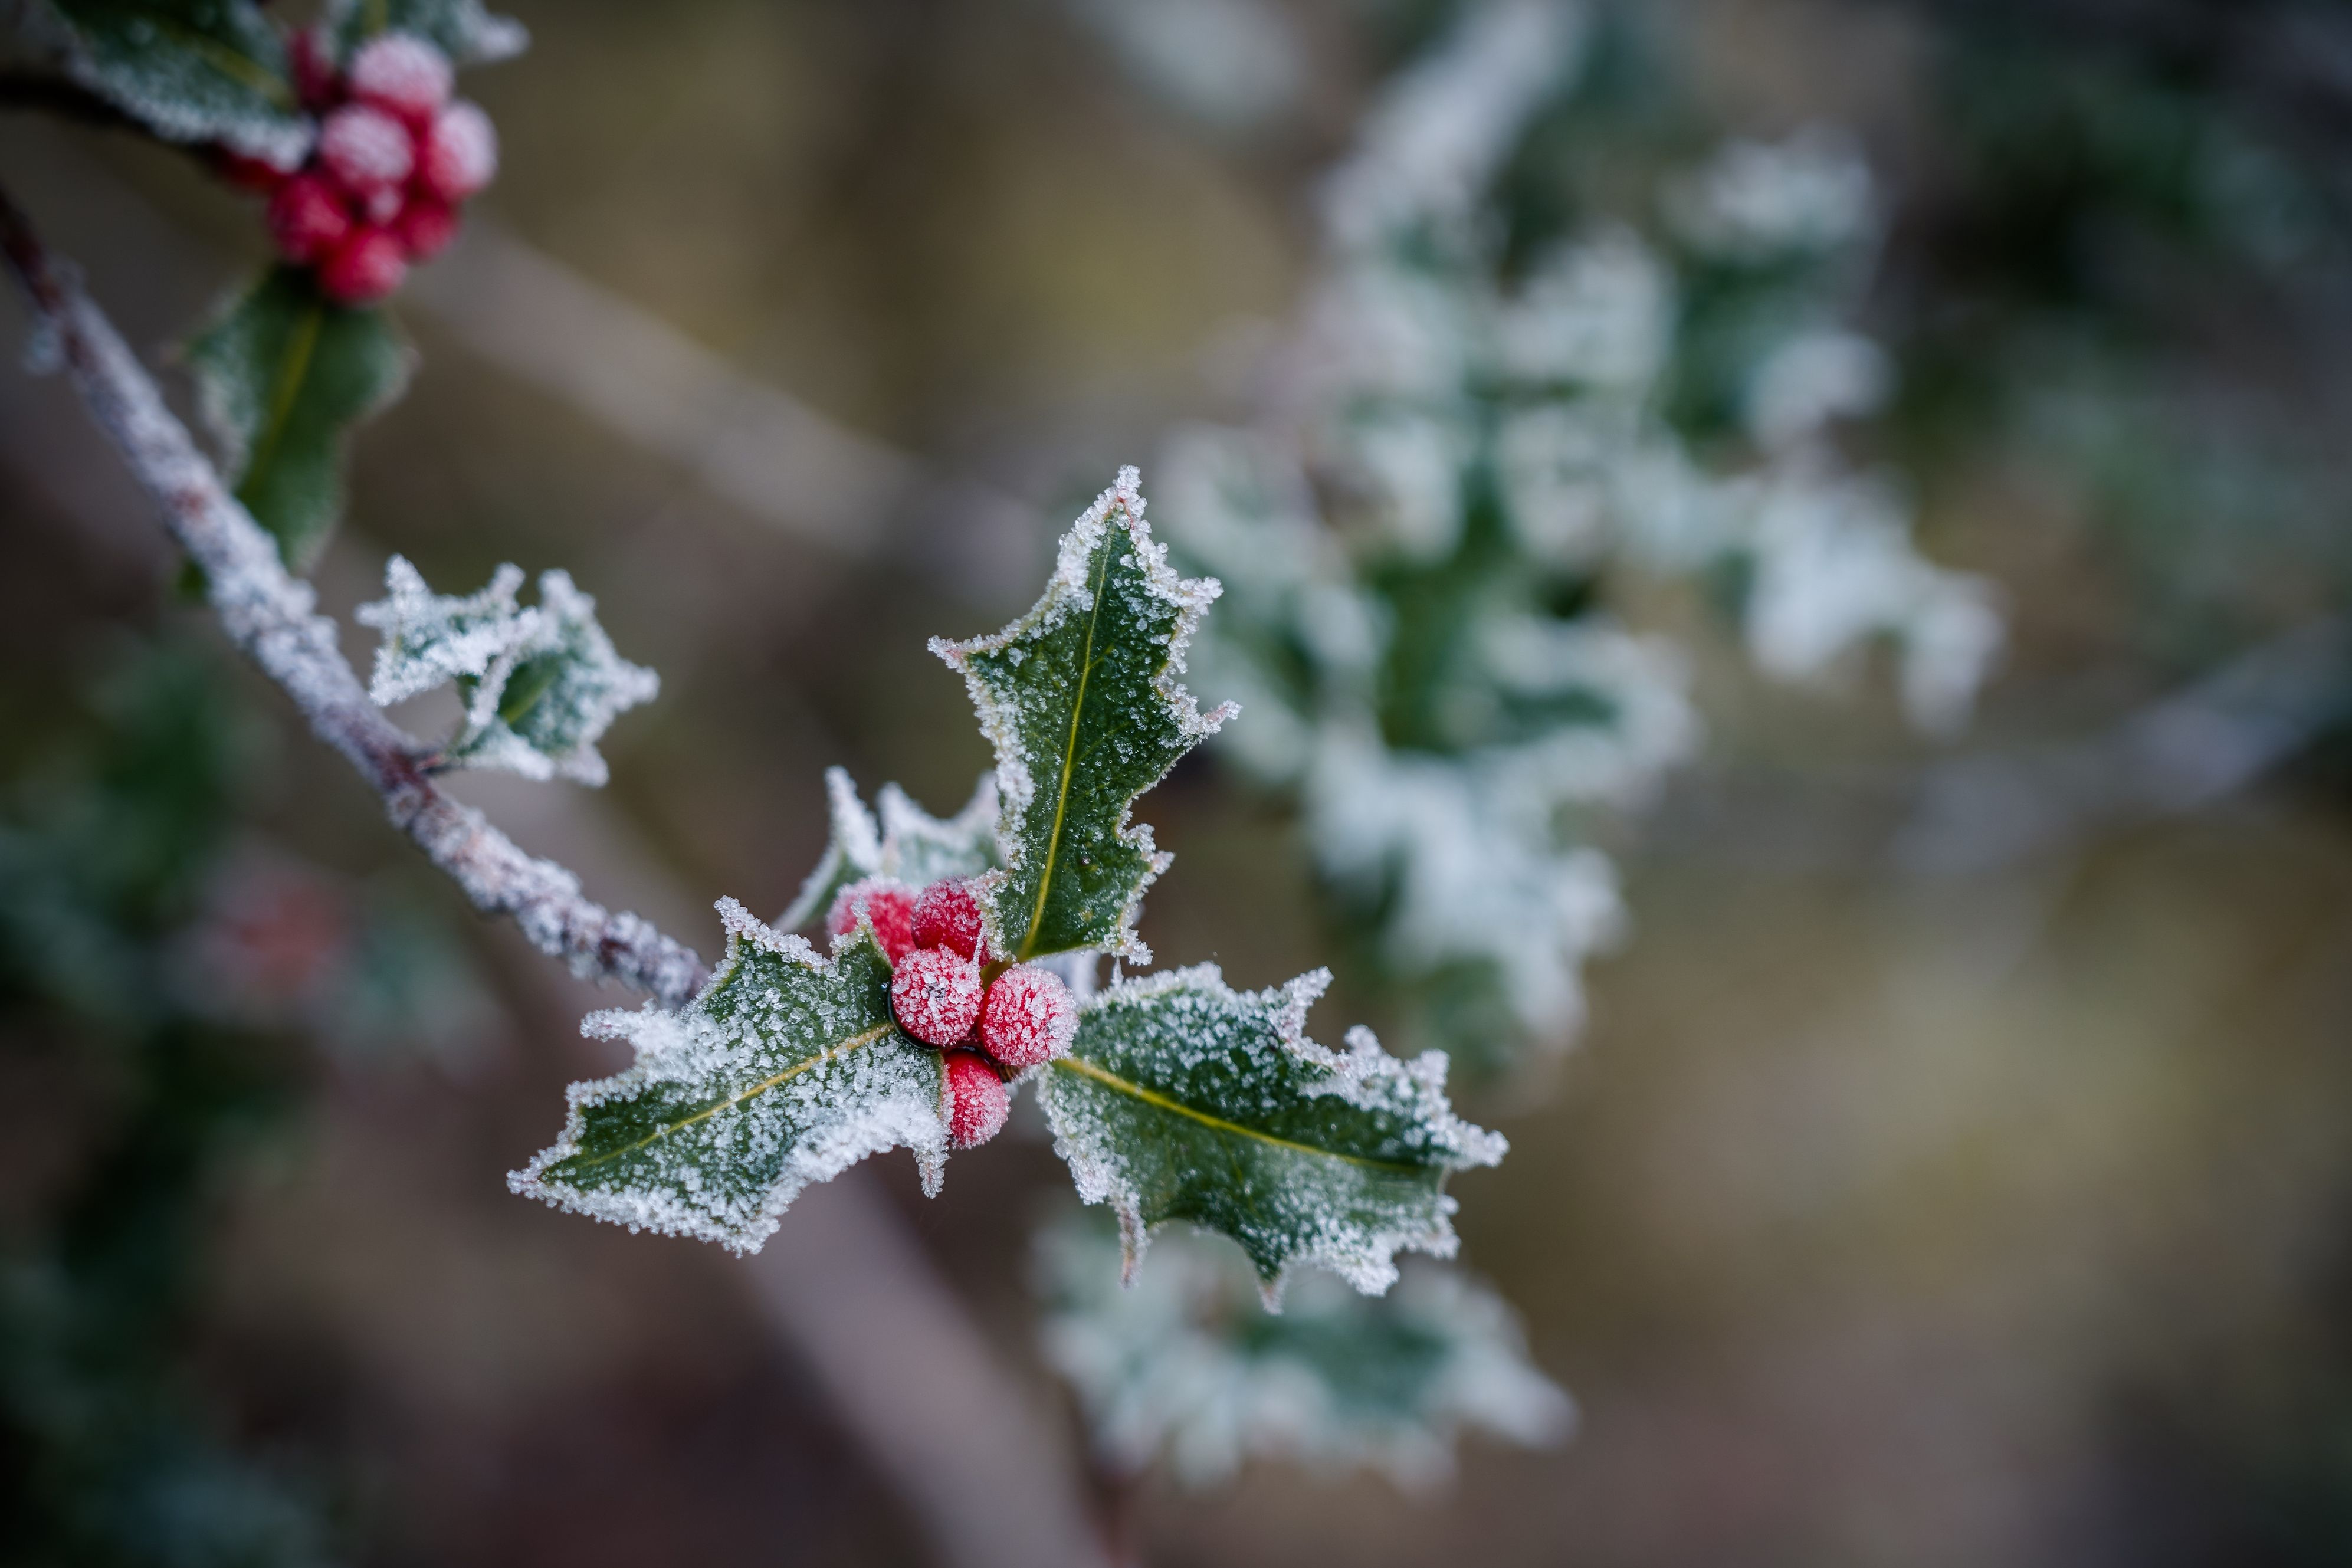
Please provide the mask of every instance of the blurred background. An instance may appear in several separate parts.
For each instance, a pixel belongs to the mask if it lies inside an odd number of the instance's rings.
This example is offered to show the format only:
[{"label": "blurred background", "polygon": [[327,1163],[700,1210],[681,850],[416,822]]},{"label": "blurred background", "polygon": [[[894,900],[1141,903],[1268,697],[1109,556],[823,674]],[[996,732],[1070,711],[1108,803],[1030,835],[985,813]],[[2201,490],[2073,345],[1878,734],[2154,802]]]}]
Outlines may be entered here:
[{"label": "blurred background", "polygon": [[[1140,1562],[1424,1563],[2334,1563],[2352,1560],[2352,14],[2322,0],[1664,0],[1594,13],[1574,104],[1529,135],[1489,197],[1501,255],[1570,189],[1631,226],[1657,222],[1660,182],[1727,142],[1834,129],[1871,172],[1880,216],[1847,308],[1884,356],[1885,396],[1835,436],[1844,459],[1894,477],[1922,556],[1989,583],[2007,636],[1970,721],[1939,737],[1906,722],[1885,656],[1864,648],[1827,689],[1755,674],[1732,616],[1628,591],[1682,647],[1701,738],[1649,800],[1597,823],[1630,918],[1588,973],[1576,1047],[1458,1082],[1457,1103],[1513,1142],[1503,1166],[1456,1179],[1465,1258],[1517,1309],[1534,1362],[1581,1407],[1573,1438],[1530,1450],[1473,1436],[1433,1486],[1262,1462],[1205,1490],[1148,1471],[1122,1513]],[[719,895],[782,910],[824,847],[825,765],[950,812],[990,759],[928,637],[992,630],[1028,604],[1069,517],[1185,423],[1253,418],[1265,360],[1328,264],[1318,193],[1396,76],[1441,47],[1465,8],[1406,0],[1038,0],[996,5],[517,2],[531,51],[466,79],[499,122],[505,161],[464,245],[395,303],[424,358],[409,395],[356,438],[349,518],[316,577],[339,616],[373,595],[388,551],[461,591],[501,563],[568,568],[663,694],[608,735],[609,789],[460,780],[514,837],[708,953]],[[603,1227],[509,1197],[503,1176],[555,1132],[564,1083],[618,1065],[576,1020],[614,1004],[468,910],[180,590],[166,542],[60,380],[0,376],[0,1553],[20,1563],[931,1563],[938,1551],[811,1355],[715,1248]],[[1465,1049],[1336,929],[1293,803],[1212,747],[1142,808],[1175,859],[1142,923],[1163,964],[1213,959],[1244,986],[1334,966],[1313,1027]],[[251,203],[130,137],[0,115],[0,174],[152,363],[267,252]],[[1075,1454],[1083,1439],[1038,1348],[1030,1234],[1068,1184],[1033,1108],[931,1202],[899,1158],[861,1174]],[[1715,438],[1704,402],[1669,411],[1696,451]]]}]

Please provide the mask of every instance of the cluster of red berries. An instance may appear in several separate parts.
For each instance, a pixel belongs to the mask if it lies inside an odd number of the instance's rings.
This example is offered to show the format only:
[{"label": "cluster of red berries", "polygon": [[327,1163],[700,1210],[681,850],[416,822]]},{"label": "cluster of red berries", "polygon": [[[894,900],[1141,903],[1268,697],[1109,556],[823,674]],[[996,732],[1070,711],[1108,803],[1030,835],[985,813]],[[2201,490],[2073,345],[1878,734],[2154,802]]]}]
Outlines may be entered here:
[{"label": "cluster of red berries", "polygon": [[295,35],[290,49],[298,92],[320,121],[309,162],[289,174],[240,159],[236,176],[269,191],[268,220],[278,249],[289,262],[313,268],[321,292],[342,303],[361,303],[383,298],[399,288],[411,263],[425,260],[444,248],[457,234],[459,205],[489,184],[498,165],[497,134],[487,114],[472,102],[450,100],[454,69],[436,46],[410,34],[387,32],[364,44],[340,72],[316,29]]},{"label": "cluster of red berries", "polygon": [[867,879],[842,889],[826,918],[827,931],[840,937],[866,921],[894,969],[891,991],[894,1016],[908,1036],[943,1050],[950,1139],[959,1149],[983,1143],[1001,1131],[1010,1110],[1004,1073],[1035,1067],[1067,1052],[1076,1028],[1076,1000],[1059,975],[1034,964],[999,966],[987,949],[980,906],[969,882],[940,880],[917,892],[887,879]]}]

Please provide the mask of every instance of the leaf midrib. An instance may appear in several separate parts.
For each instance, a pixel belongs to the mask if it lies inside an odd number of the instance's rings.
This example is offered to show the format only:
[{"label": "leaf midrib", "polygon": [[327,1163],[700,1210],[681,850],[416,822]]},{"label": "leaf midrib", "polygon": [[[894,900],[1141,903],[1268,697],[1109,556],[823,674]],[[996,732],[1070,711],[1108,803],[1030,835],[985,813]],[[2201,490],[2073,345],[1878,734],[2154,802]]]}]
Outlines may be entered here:
[{"label": "leaf midrib", "polygon": [[799,1074],[835,1059],[873,1042],[890,1032],[894,1026],[887,1022],[830,1047],[739,1092],[677,1121],[666,1123],[629,1145],[592,1156],[581,1153],[561,1163],[577,1171],[605,1163],[644,1149],[660,1140],[776,1088]]},{"label": "leaf midrib", "polygon": [[1277,1147],[1320,1157],[1335,1159],[1369,1168],[1412,1175],[1426,1174],[1430,1167],[1422,1164],[1381,1160],[1300,1142],[1209,1114],[1073,1055],[1056,1058],[1052,1065],[1058,1069],[1075,1072],[1159,1109],[1193,1120],[1214,1130],[1240,1135]]},{"label": "leaf midrib", "polygon": [[257,494],[277,458],[296,402],[308,377],[323,328],[326,307],[321,300],[308,300],[280,366],[263,428],[254,446],[252,458],[238,489],[238,499],[250,506],[253,496]]},{"label": "leaf midrib", "polygon": [[1093,652],[1111,559],[1116,550],[1116,539],[1107,531],[1103,556],[1093,589],[1077,689],[1074,700],[1068,741],[1064,752],[1054,820],[1049,835],[1038,893],[1017,957],[1024,961],[1034,955],[1034,949],[1048,894],[1058,860],[1058,847],[1066,816],[1067,797],[1078,758],[1078,731],[1091,675],[1096,664]]}]

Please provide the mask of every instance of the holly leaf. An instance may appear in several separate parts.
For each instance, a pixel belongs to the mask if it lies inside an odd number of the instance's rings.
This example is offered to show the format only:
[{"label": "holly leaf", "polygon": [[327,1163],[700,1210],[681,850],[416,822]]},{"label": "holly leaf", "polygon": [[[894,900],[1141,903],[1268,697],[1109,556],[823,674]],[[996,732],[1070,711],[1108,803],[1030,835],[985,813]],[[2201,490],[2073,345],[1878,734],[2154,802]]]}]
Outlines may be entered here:
[{"label": "holly leaf", "polygon": [[1444,1180],[1455,1171],[1498,1163],[1507,1142],[1455,1117],[1444,1095],[1446,1056],[1433,1050],[1408,1063],[1385,1054],[1366,1028],[1350,1029],[1345,1052],[1329,1051],[1304,1035],[1305,1013],[1330,979],[1318,970],[1268,992],[1235,993],[1213,964],[1110,986],[1083,1010],[1072,1051],[1038,1074],[1039,1093],[1060,1152],[1087,1203],[1108,1203],[1118,1216],[1131,1279],[1154,1226],[1181,1218],[1238,1240],[1255,1268],[1269,1308],[1279,1302],[1286,1277],[1301,1264],[1326,1267],[1365,1293],[1381,1293],[1397,1278],[1393,1254],[1402,1247],[1450,1257],[1456,1246]]},{"label": "holly leaf", "polygon": [[344,458],[351,428],[394,402],[405,388],[415,356],[402,335],[381,309],[346,307],[325,300],[305,270],[281,266],[231,304],[186,348],[201,409],[220,443],[239,500],[275,539],[289,569],[306,573],[322,550],[342,510]]},{"label": "holly leaf", "polygon": [[512,1192],[626,1227],[718,1241],[739,1254],[757,1251],[798,1193],[868,1156],[902,1146],[914,1150],[927,1194],[939,1190],[948,1149],[940,1055],[899,1033],[890,1011],[890,965],[865,931],[845,939],[827,961],[799,937],[780,935],[730,899],[717,905],[729,935],[726,956],[704,991],[680,1010],[604,1011],[583,1023],[585,1034],[633,1042],[636,1060],[619,1075],[571,1086],[568,1118],[559,1141],[508,1178]]},{"label": "holly leaf", "polygon": [[1169,567],[1144,519],[1137,470],[1127,467],[1065,535],[1046,593],[1025,616],[994,636],[961,643],[935,638],[931,649],[964,676],[995,755],[1003,870],[988,879],[992,947],[1017,961],[1081,950],[1106,950],[1138,963],[1150,956],[1132,929],[1145,889],[1169,864],[1146,825],[1129,826],[1133,801],[1236,710],[1229,704],[1203,716],[1179,681],[1190,637],[1220,588],[1213,579],[1181,579]]},{"label": "holly leaf", "polygon": [[778,930],[795,931],[823,918],[843,887],[869,877],[885,877],[919,889],[943,879],[974,877],[1002,866],[996,842],[997,795],[993,777],[982,775],[968,805],[954,817],[942,820],[929,816],[894,784],[883,785],[877,799],[879,818],[862,803],[848,772],[836,766],[826,773],[830,829],[827,849],[793,903],[776,922]]},{"label": "holly leaf", "polygon": [[1035,1275],[1048,1313],[1040,1329],[1045,1359],[1072,1384],[1098,1451],[1115,1470],[1133,1475],[1158,1459],[1193,1487],[1223,1482],[1251,1458],[1291,1458],[1327,1471],[1375,1467],[1405,1486],[1446,1477],[1460,1434],[1474,1429],[1530,1447],[1559,1440],[1574,1424],[1573,1402],[1532,1363],[1516,1315],[1490,1289],[1459,1270],[1415,1259],[1388,1295],[1368,1299],[1320,1271],[1300,1277],[1278,1316],[1258,1310],[1256,1275],[1238,1248],[1221,1239],[1177,1229],[1162,1237],[1132,1289],[1116,1283],[1117,1235],[1081,1212],[1040,1235]]},{"label": "holly leaf", "polygon": [[253,0],[37,0],[25,13],[36,34],[60,47],[68,73],[169,142],[221,143],[235,152],[289,170],[299,163],[309,149],[311,132],[289,79],[285,47],[278,31]]},{"label": "holly leaf", "polygon": [[428,39],[458,65],[490,63],[518,55],[529,45],[529,32],[519,21],[489,13],[478,0],[332,0],[327,16],[330,36],[337,59],[346,59],[365,39],[385,31],[403,31]]},{"label": "holly leaf", "polygon": [[606,782],[607,768],[594,743],[619,713],[658,694],[656,674],[622,659],[594,616],[594,603],[561,570],[541,574],[538,605],[519,605],[520,568],[502,564],[484,589],[471,595],[436,595],[412,564],[396,555],[386,563],[387,598],[361,607],[354,616],[383,633],[371,687],[371,700],[384,707],[455,682],[467,705],[459,727],[440,751],[441,764],[509,771],[540,780],[561,776],[595,787]]}]

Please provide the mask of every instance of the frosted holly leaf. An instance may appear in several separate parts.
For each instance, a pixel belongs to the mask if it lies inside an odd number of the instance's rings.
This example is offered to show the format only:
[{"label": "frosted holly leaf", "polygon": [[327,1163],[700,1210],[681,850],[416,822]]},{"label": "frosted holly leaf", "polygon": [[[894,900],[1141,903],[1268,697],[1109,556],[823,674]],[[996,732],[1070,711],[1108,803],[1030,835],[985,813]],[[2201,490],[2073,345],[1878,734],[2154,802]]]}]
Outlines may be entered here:
[{"label": "frosted holly leaf", "polygon": [[539,605],[523,607],[515,599],[523,576],[514,565],[501,565],[488,586],[472,595],[436,595],[410,563],[396,555],[386,565],[387,598],[359,608],[356,619],[383,632],[371,689],[371,699],[384,707],[453,682],[466,705],[459,728],[440,751],[439,764],[509,771],[540,780],[559,776],[593,786],[604,784],[608,771],[594,743],[620,712],[657,695],[658,676],[621,658],[594,616],[594,603],[560,569],[541,575]]},{"label": "frosted holly leaf", "polygon": [[1071,951],[1101,949],[1142,963],[1150,953],[1131,930],[1145,889],[1171,860],[1156,848],[1148,825],[1129,825],[1133,801],[1235,710],[1229,704],[1204,715],[1180,682],[1187,642],[1220,587],[1213,579],[1180,579],[1150,535],[1136,468],[1126,467],[1064,537],[1045,594],[1025,616],[997,635],[961,643],[934,638],[931,649],[964,675],[996,759],[1003,870],[991,878],[988,900],[993,948],[1017,961]]},{"label": "frosted holly leaf", "polygon": [[619,1075],[571,1086],[568,1118],[559,1141],[508,1178],[512,1192],[614,1224],[720,1242],[739,1254],[757,1251],[797,1194],[868,1156],[903,1146],[914,1151],[927,1193],[939,1190],[948,1149],[940,1055],[899,1032],[890,1012],[890,964],[865,930],[841,941],[828,960],[798,937],[779,934],[731,899],[718,903],[729,937],[726,955],[705,989],[681,1009],[599,1012],[583,1023],[587,1035],[632,1041],[635,1062]]},{"label": "frosted holly leaf", "polygon": [[529,45],[529,32],[519,21],[491,13],[478,0],[331,0],[327,22],[337,59],[347,59],[364,39],[385,31],[404,32],[427,39],[457,65],[486,64],[517,56]]},{"label": "frosted holly leaf", "polygon": [[1319,1270],[1301,1275],[1278,1316],[1259,1310],[1255,1271],[1230,1242],[1179,1228],[1163,1237],[1131,1289],[1116,1285],[1117,1235],[1087,1215],[1073,1214],[1039,1235],[1034,1276],[1047,1312],[1040,1332],[1045,1359],[1073,1385],[1097,1450],[1113,1469],[1131,1475],[1161,1461],[1187,1486],[1219,1484],[1251,1458],[1289,1458],[1325,1471],[1376,1468],[1405,1486],[1423,1485],[1450,1474],[1459,1436],[1473,1429],[1529,1447],[1558,1442],[1574,1425],[1574,1404],[1531,1363],[1517,1317],[1491,1289],[1459,1270],[1413,1259],[1388,1295],[1367,1299]]},{"label": "frosted holly leaf", "polygon": [[296,166],[308,150],[311,133],[289,81],[283,41],[259,5],[247,0],[35,0],[22,11],[35,36],[58,47],[68,73],[169,142],[216,143],[281,168]]},{"label": "frosted holly leaf", "polygon": [[281,266],[229,305],[185,348],[201,410],[220,445],[239,500],[275,539],[289,569],[304,573],[316,561],[342,510],[344,458],[351,429],[395,401],[406,386],[414,356],[404,337],[381,309],[347,307],[325,300],[306,270]]},{"label": "frosted holly leaf", "polygon": [[823,918],[842,889],[866,877],[886,877],[917,889],[940,879],[974,877],[1002,866],[996,841],[998,802],[993,777],[982,775],[966,806],[953,818],[939,819],[923,811],[895,784],[884,784],[877,798],[879,818],[863,804],[846,770],[835,766],[825,773],[831,829],[827,849],[790,909],[776,921],[780,930],[797,930]]},{"label": "frosted holly leaf", "polygon": [[1039,1094],[1062,1155],[1087,1203],[1108,1203],[1118,1216],[1131,1279],[1154,1226],[1180,1218],[1234,1237],[1254,1264],[1269,1306],[1278,1303],[1286,1276],[1300,1264],[1326,1267],[1365,1293],[1381,1292],[1397,1278],[1393,1254],[1402,1247],[1450,1257],[1456,1244],[1444,1183],[1452,1172],[1499,1163],[1507,1142],[1454,1116],[1444,1094],[1446,1057],[1433,1050],[1408,1063],[1385,1054],[1367,1029],[1350,1030],[1346,1052],[1330,1051],[1305,1037],[1305,1013],[1330,981],[1320,970],[1266,992],[1235,993],[1213,964],[1110,986],[1083,1010],[1073,1049],[1039,1076]]}]

